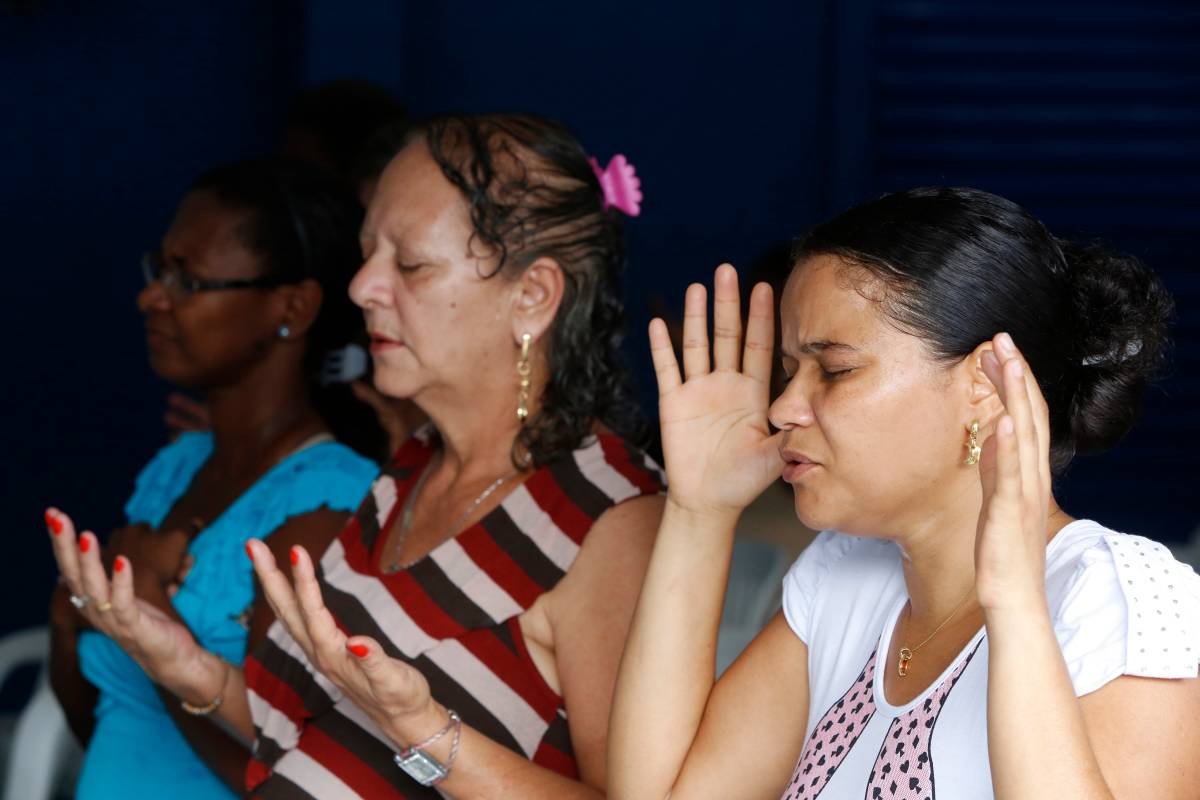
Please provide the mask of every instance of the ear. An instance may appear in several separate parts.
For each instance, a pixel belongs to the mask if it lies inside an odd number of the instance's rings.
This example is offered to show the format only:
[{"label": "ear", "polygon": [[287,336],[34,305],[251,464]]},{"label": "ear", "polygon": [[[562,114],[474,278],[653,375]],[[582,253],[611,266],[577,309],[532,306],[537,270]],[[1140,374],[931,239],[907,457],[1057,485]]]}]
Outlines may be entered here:
[{"label": "ear", "polygon": [[280,317],[277,324],[287,325],[296,339],[305,335],[314,323],[319,313],[323,299],[323,289],[315,279],[307,279],[295,284],[290,284],[280,287],[282,306]]},{"label": "ear", "polygon": [[989,340],[981,344],[961,362],[958,368],[963,373],[959,376],[966,388],[969,421],[978,420],[981,429],[989,430],[1004,412],[1004,406],[995,387],[984,371],[981,365],[984,354],[993,354],[992,342]]},{"label": "ear", "polygon": [[562,268],[556,260],[548,257],[539,257],[513,282],[512,331],[514,342],[519,343],[525,333],[530,333],[536,342],[552,324],[562,301],[565,283],[565,276]]}]

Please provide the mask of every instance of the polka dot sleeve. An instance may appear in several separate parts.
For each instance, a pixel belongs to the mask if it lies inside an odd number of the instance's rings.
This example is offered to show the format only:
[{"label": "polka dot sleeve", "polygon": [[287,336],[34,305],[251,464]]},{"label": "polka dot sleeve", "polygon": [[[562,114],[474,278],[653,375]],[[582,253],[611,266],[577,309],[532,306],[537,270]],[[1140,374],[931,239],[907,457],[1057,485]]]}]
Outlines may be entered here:
[{"label": "polka dot sleeve", "polygon": [[1108,531],[1081,555],[1053,624],[1078,697],[1096,690],[1122,675],[1162,678],[1193,678],[1200,672],[1200,578],[1190,566],[1177,562],[1166,547],[1147,538]]}]

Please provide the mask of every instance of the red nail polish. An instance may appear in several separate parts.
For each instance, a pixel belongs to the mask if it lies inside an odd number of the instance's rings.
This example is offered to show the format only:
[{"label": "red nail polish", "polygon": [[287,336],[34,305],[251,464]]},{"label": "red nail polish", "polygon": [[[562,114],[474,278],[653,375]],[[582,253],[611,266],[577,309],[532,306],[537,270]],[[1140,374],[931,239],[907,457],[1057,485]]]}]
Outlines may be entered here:
[{"label": "red nail polish", "polygon": [[117,556],[114,562],[114,572],[121,572],[125,567],[126,563],[126,559],[122,556]]},{"label": "red nail polish", "polygon": [[367,646],[360,644],[348,644],[347,649],[358,658],[364,658],[368,655],[369,651]]},{"label": "red nail polish", "polygon": [[298,564],[299,560],[299,554],[297,549],[293,546],[290,550],[289,554],[291,563],[294,567]]},{"label": "red nail polish", "polygon": [[249,559],[253,562],[254,558],[253,552],[249,540],[245,544],[245,551]]},{"label": "red nail polish", "polygon": [[51,511],[47,510],[45,513],[45,521],[47,526],[54,535],[57,535],[61,533],[63,529],[63,523],[61,519]]},{"label": "red nail polish", "polygon": [[85,553],[89,551],[90,545],[90,538],[85,534],[80,537],[78,544],[80,551]]}]

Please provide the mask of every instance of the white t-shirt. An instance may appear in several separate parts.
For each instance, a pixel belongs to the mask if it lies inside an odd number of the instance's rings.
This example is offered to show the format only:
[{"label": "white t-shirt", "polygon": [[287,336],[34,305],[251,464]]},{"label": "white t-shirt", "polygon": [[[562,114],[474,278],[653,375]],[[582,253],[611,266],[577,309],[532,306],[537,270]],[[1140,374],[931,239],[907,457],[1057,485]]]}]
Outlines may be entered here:
[{"label": "white t-shirt", "polygon": [[[959,800],[993,797],[988,755],[986,710],[988,645],[984,630],[978,632],[938,679],[913,701],[897,708],[884,699],[882,676],[874,680],[876,668],[885,669],[891,634],[907,599],[898,546],[890,542],[824,532],[804,551],[783,580],[783,610],[792,629],[808,646],[810,699],[805,748],[783,795],[784,800],[875,800],[923,800],[937,796]],[[1200,578],[1192,568],[1176,561],[1165,547],[1146,538],[1113,532],[1094,522],[1080,519],[1064,527],[1048,544],[1046,554],[1046,594],[1053,624],[1077,697],[1091,693],[1120,675],[1172,678],[1197,677],[1200,660]]]}]

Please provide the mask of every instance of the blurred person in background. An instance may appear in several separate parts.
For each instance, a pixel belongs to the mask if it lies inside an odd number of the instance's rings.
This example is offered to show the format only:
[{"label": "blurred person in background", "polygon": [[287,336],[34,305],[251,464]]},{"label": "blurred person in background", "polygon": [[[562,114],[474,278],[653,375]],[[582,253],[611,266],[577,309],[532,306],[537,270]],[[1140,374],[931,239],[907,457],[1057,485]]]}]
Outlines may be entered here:
[{"label": "blurred person in background", "polygon": [[[373,411],[358,401],[335,367],[344,348],[365,340],[362,318],[345,293],[357,262],[357,236],[361,214],[351,194],[314,167],[282,160],[261,160],[222,165],[197,178],[186,193],[159,249],[143,258],[146,286],[139,295],[152,369],[167,382],[205,397],[212,429],[182,433],[140,472],[126,508],[128,526],[111,534],[104,549],[137,568],[137,597],[232,663],[241,663],[249,640],[261,639],[272,619],[268,606],[257,603],[243,542],[253,536],[284,553],[294,544],[327,543],[362,499],[386,449]],[[109,604],[71,591],[64,583],[55,592],[52,607],[51,683],[86,753],[77,798],[236,797],[249,755],[247,743],[160,693],[135,663],[104,633],[92,631],[81,611],[110,616]],[[54,509],[46,515],[51,531],[61,536],[65,515]],[[79,538],[79,548],[97,552],[102,543],[90,532]]]}]

